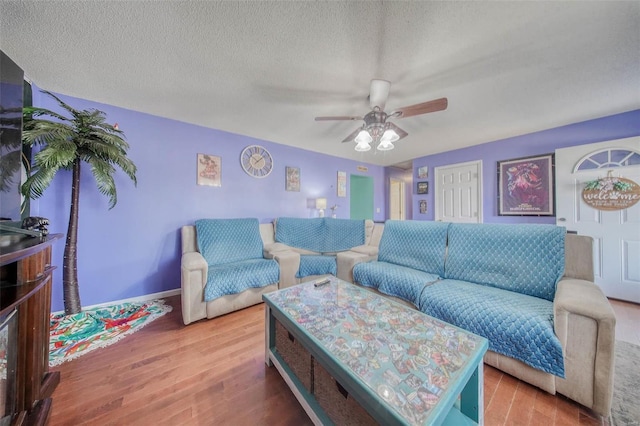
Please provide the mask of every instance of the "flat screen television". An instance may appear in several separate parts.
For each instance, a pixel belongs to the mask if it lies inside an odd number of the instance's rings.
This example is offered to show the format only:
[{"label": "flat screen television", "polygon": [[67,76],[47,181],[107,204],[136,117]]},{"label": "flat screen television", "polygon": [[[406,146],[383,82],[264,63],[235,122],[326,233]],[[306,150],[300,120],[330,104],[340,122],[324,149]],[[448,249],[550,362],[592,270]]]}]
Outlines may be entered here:
[{"label": "flat screen television", "polygon": [[25,104],[25,91],[27,91],[30,104],[30,84],[25,84],[23,70],[10,58],[4,52],[0,51],[0,220],[6,220],[19,221],[23,218],[29,216],[28,200],[21,196],[20,189],[21,184],[26,178],[29,165],[29,147],[25,151],[22,146],[22,109]]}]

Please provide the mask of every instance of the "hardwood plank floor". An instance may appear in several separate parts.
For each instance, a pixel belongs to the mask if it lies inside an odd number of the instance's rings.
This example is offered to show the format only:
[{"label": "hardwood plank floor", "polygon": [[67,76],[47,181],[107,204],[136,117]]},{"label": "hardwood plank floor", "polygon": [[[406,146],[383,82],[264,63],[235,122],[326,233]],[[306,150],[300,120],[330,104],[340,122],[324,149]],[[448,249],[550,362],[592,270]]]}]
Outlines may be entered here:
[{"label": "hardwood plank floor", "polygon": [[[264,363],[264,305],[258,305],[214,319],[183,326],[181,317],[180,296],[165,299],[175,310],[114,345],[93,352],[54,368],[61,372],[61,382],[53,394],[53,406],[49,425],[211,425],[308,425],[312,424],[275,368],[267,368]],[[485,364],[484,394],[485,422],[488,426],[499,425],[602,425],[608,423],[587,409],[559,395],[553,396]],[[640,305],[612,300],[617,317],[617,338],[640,345]]]}]

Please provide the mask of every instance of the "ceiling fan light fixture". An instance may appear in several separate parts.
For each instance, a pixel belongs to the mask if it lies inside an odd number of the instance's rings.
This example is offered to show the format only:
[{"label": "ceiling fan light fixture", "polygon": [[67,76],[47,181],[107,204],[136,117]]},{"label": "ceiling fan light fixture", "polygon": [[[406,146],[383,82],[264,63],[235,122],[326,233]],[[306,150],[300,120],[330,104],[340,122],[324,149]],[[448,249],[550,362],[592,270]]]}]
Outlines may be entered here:
[{"label": "ceiling fan light fixture", "polygon": [[364,141],[361,141],[360,143],[359,141],[355,147],[355,151],[360,152],[365,152],[370,150],[371,148],[371,147],[368,142]]},{"label": "ceiling fan light fixture", "polygon": [[377,147],[377,150],[380,151],[388,151],[394,149],[394,147],[393,143],[389,140],[385,140],[383,139]]},{"label": "ceiling fan light fixture", "polygon": [[[368,145],[373,139],[367,130],[363,129],[363,131],[362,129],[354,140],[357,144],[366,144]],[[358,150],[357,147],[356,150]]]},{"label": "ceiling fan light fixture", "polygon": [[391,143],[396,141],[399,140],[399,135],[392,129],[387,129],[384,133],[381,139],[381,143],[387,142]]}]

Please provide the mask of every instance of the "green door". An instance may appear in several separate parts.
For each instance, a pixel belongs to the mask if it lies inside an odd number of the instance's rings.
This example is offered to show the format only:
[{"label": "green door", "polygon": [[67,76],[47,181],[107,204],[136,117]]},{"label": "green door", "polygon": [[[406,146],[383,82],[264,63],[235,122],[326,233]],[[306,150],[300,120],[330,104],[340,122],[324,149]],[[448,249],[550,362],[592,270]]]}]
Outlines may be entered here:
[{"label": "green door", "polygon": [[374,186],[372,177],[354,175],[350,175],[350,219],[369,219],[373,220],[374,211],[373,190]]}]

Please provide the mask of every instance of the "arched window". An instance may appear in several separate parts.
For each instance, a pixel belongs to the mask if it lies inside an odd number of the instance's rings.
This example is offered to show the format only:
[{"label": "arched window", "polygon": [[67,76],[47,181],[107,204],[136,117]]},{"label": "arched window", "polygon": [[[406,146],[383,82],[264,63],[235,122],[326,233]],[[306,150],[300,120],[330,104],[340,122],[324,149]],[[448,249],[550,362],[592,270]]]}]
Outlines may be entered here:
[{"label": "arched window", "polygon": [[600,169],[624,167],[638,165],[640,165],[640,152],[638,151],[621,148],[609,148],[591,153],[579,160],[573,170],[574,173],[578,171]]}]

